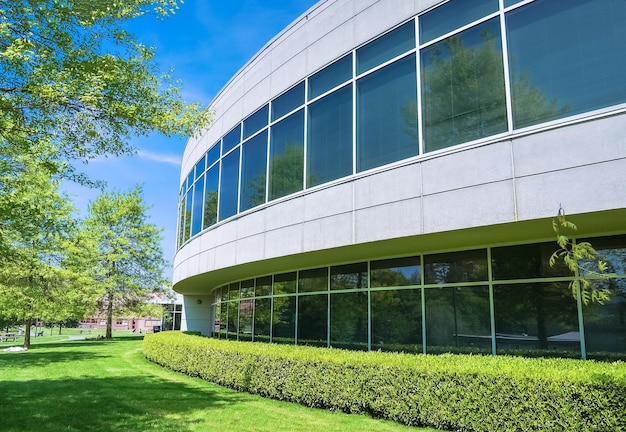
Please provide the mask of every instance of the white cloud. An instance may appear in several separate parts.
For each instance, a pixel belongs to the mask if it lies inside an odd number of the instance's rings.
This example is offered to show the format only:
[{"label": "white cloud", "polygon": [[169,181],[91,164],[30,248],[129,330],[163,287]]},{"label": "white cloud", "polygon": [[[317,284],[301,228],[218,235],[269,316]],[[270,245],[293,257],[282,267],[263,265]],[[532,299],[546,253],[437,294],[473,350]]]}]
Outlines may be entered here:
[{"label": "white cloud", "polygon": [[142,150],[137,150],[137,156],[141,158],[157,162],[162,163],[173,165],[179,167],[181,163],[181,156],[174,154],[168,154],[156,153],[148,151]]}]

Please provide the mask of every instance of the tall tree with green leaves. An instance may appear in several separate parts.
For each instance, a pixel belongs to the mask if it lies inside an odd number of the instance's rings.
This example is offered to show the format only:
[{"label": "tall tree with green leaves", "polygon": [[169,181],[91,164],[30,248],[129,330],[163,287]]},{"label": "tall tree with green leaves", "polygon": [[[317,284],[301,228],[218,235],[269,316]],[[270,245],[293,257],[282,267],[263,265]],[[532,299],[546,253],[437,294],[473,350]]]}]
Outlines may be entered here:
[{"label": "tall tree with green leaves", "polygon": [[154,225],[148,222],[147,206],[144,202],[142,187],[138,186],[127,192],[104,192],[90,204],[87,217],[84,222],[86,228],[91,234],[97,245],[99,265],[102,271],[100,282],[105,292],[100,301],[101,309],[106,313],[107,319],[106,339],[112,338],[112,321],[115,316],[147,314],[161,316],[162,310],[150,309],[150,302],[154,294],[162,292],[166,284],[163,274],[165,263],[161,246],[161,230]]},{"label": "tall tree with green leaves", "polygon": [[118,0],[114,2],[97,0],[0,0],[0,133],[0,153],[4,156],[24,153],[34,144],[45,145],[54,150],[54,163],[45,166],[55,173],[82,181],[87,180],[74,170],[71,161],[86,161],[98,155],[116,155],[132,153],[134,149],[129,142],[129,136],[144,135],[157,131],[167,136],[176,135],[188,136],[198,127],[206,126],[211,117],[198,104],[186,104],[180,95],[179,84],[169,73],[162,73],[154,60],[154,51],[136,40],[125,28],[128,21],[146,15],[152,15],[158,20],[174,14],[183,0]]}]

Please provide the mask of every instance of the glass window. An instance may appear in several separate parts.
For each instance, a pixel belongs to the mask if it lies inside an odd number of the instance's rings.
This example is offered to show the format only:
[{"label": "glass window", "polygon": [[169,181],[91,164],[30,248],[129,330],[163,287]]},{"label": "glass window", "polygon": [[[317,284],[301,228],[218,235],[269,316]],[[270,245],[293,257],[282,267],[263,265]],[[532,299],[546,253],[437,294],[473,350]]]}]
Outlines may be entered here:
[{"label": "glass window", "polygon": [[189,174],[187,178],[186,184],[186,188],[188,189],[192,186],[194,179],[194,171],[192,170]]},{"label": "glass window", "polygon": [[371,292],[371,350],[394,351],[400,351],[414,353],[422,353],[422,322],[421,289],[405,289],[401,290],[380,290]]},{"label": "glass window", "polygon": [[193,192],[193,206],[192,217],[191,236],[195,235],[201,231],[202,227],[203,196],[204,194],[204,176],[201,176],[194,185]]},{"label": "glass window", "polygon": [[267,126],[268,122],[269,105],[265,105],[247,118],[243,122],[243,138],[244,140],[248,138],[266,126]]},{"label": "glass window", "polygon": [[557,242],[543,243],[492,248],[491,252],[493,280],[504,280],[527,279],[547,277],[566,277],[572,275],[560,259],[554,267],[550,266],[549,261],[551,256],[558,248]]},{"label": "glass window", "polygon": [[497,353],[538,356],[580,357],[580,338],[577,314],[577,301],[573,298],[568,282],[503,285],[494,287],[494,298]]},{"label": "glass window", "polygon": [[247,298],[254,297],[254,279],[251,279],[247,280],[241,281],[240,296],[242,298]]},{"label": "glass window", "polygon": [[489,289],[485,285],[475,287],[457,287],[431,288],[425,289],[426,335],[427,353],[443,353],[447,352],[466,353],[491,353],[491,327]]},{"label": "glass window", "polygon": [[374,40],[356,51],[356,60],[357,74],[363,73],[381,64],[410,50],[415,48],[415,22],[412,20],[398,28]]},{"label": "glass window", "polygon": [[179,222],[178,243],[178,247],[181,247],[185,240],[185,232],[186,200],[186,196],[182,196],[180,201],[179,208],[179,219],[178,224]]},{"label": "glass window", "polygon": [[229,301],[227,304],[227,320],[226,339],[235,339],[236,341],[239,327],[239,301]]},{"label": "glass window", "polygon": [[240,204],[240,212],[257,206],[265,202],[266,180],[267,152],[267,131],[264,131],[247,142],[242,144],[242,166],[241,181]]},{"label": "glass window", "polygon": [[286,294],[291,294],[296,293],[297,279],[297,275],[295,271],[290,273],[278,274],[274,276],[273,291],[273,295]]},{"label": "glass window", "polygon": [[583,306],[584,325],[586,346],[588,358],[592,358],[600,360],[613,360],[617,359],[626,360],[626,278],[613,278],[606,280],[596,280],[591,282],[593,289],[609,291],[610,299],[603,304],[593,303]]},{"label": "glass window", "polygon": [[207,154],[207,167],[209,167],[219,160],[220,156],[220,146],[218,141],[211,149],[210,148]]},{"label": "glass window", "polygon": [[420,31],[420,45],[429,41],[486,16],[491,13],[496,12],[499,8],[498,0],[452,0],[431,11],[424,14],[419,17]]},{"label": "glass window", "polygon": [[[272,295],[272,276],[265,276],[267,277],[256,278],[256,285],[255,296],[259,297],[260,296]],[[294,290],[293,292],[295,292],[295,288]]]},{"label": "glass window", "polygon": [[270,158],[269,201],[302,190],[303,186],[304,156],[304,110],[300,110],[275,125],[271,129]]},{"label": "glass window", "polygon": [[330,288],[333,290],[362,289],[367,289],[367,263],[358,263],[352,264],[331,267]]},{"label": "glass window", "polygon": [[253,322],[254,306],[254,299],[248,299],[246,300],[241,300],[239,303],[239,325],[238,340],[245,341],[252,341],[253,330],[252,326]]},{"label": "glass window", "polygon": [[272,298],[262,298],[260,299],[255,299],[254,310],[254,341],[263,342],[270,342],[271,310],[271,306]]},{"label": "glass window", "polygon": [[504,0],[504,6],[507,7],[514,5],[524,0]]},{"label": "glass window", "polygon": [[204,212],[204,217],[203,228],[207,228],[217,222],[218,196],[219,172],[219,163],[208,170],[206,174],[205,183]]},{"label": "glass window", "polygon": [[231,130],[228,134],[223,137],[222,142],[222,155],[224,155],[239,144],[241,140],[241,124],[238,124],[235,128]]},{"label": "glass window", "polygon": [[237,213],[238,194],[240,149],[238,148],[226,156],[222,160],[222,164],[219,201],[219,220],[223,220]]},{"label": "glass window", "polygon": [[328,294],[316,295],[298,296],[298,345],[309,345],[326,347],[328,343],[327,324],[328,314]]},{"label": "glass window", "polygon": [[192,216],[193,194],[190,190],[186,195],[185,214],[184,237],[185,243],[190,237]]},{"label": "glass window", "polygon": [[514,127],[519,128],[567,116],[626,102],[626,81],[622,75],[626,67],[626,46],[623,42],[626,38],[626,3],[622,0],[573,0],[563,3],[544,0],[539,0],[507,13],[507,38],[509,46],[509,61],[511,72]]},{"label": "glass window", "polygon": [[313,99],[330,90],[347,81],[352,78],[352,55],[349,54],[338,60],[316,73],[309,77],[309,85],[308,89],[309,93],[309,100]]},{"label": "glass window", "polygon": [[301,82],[294,87],[272,101],[272,121],[276,120],[304,104],[304,95],[305,89],[304,82]]},{"label": "glass window", "polygon": [[357,86],[357,171],[359,172],[417,155],[418,151],[417,116],[417,93],[415,55],[411,55],[406,58],[396,62],[359,80]]},{"label": "glass window", "polygon": [[462,32],[421,50],[423,122],[423,138],[425,151],[433,151],[506,131],[508,127],[507,121],[503,64],[499,22],[497,18]]},{"label": "glass window", "polygon": [[456,252],[424,256],[424,272],[426,284],[436,284],[466,282],[484,281],[488,280],[488,270],[486,249],[479,249],[479,250]]},{"label": "glass window", "polygon": [[295,340],[296,305],[296,296],[289,296],[287,297],[274,297],[272,300],[273,304],[272,333],[272,342],[277,343],[290,344],[294,344]]},{"label": "glass window", "polygon": [[371,282],[371,287],[396,287],[416,285],[421,285],[421,271],[420,256],[374,261],[370,262]]},{"label": "glass window", "polygon": [[[598,254],[599,259],[600,259],[608,264],[607,273],[614,273],[618,275],[626,275],[626,235],[622,235],[620,236],[603,237],[587,239],[579,239],[578,242],[589,242]],[[597,267],[591,267],[590,269],[594,271],[598,271]],[[584,263],[589,268],[590,263]]]},{"label": "glass window", "polygon": [[229,303],[223,300],[221,301],[220,307],[219,336],[221,340],[227,338],[228,324],[228,307]]},{"label": "glass window", "polygon": [[358,350],[368,350],[368,296],[366,291],[361,292],[335,293],[330,296],[330,345],[335,348]]},{"label": "glass window", "polygon": [[352,174],[353,169],[352,118],[352,86],[349,85],[309,105],[308,115],[307,168],[307,188]]},{"label": "glass window", "polygon": [[328,291],[328,268],[323,268],[299,271],[298,292],[300,293],[307,292]]},{"label": "glass window", "polygon": [[199,176],[203,174],[206,168],[206,153],[195,166],[194,170],[196,179],[200,177]]}]

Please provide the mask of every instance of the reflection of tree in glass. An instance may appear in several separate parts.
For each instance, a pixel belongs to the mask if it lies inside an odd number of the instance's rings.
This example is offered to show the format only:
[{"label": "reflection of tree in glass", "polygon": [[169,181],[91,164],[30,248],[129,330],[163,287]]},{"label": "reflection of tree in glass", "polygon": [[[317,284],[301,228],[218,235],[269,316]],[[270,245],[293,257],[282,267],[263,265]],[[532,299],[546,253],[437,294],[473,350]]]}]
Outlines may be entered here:
[{"label": "reflection of tree in glass", "polygon": [[407,275],[399,269],[373,269],[371,278],[372,280],[372,286],[379,287],[395,287],[417,285],[421,284],[421,277],[420,268],[418,268],[409,275]]},{"label": "reflection of tree in glass", "polygon": [[[269,181],[270,193],[270,199],[278,198],[302,190],[303,186],[304,160],[303,143],[287,143],[283,152],[272,156],[270,163],[270,177]],[[260,194],[260,185],[257,190]]]},{"label": "reflection of tree in glass", "polygon": [[207,191],[205,195],[204,210],[204,220],[203,227],[207,228],[217,222],[217,213],[218,195],[218,191]]},{"label": "reflection of tree in glass", "polygon": [[372,349],[412,351],[421,352],[421,347],[415,345],[421,345],[422,334],[421,325],[421,290],[407,289],[403,290],[393,290],[375,291],[371,292],[372,326]]}]

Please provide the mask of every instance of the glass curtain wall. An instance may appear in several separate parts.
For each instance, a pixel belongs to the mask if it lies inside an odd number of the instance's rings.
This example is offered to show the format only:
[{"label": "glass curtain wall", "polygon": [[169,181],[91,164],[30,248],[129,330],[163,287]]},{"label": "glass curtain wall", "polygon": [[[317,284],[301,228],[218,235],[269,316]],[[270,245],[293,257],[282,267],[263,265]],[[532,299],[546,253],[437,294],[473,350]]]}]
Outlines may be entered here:
[{"label": "glass curtain wall", "polygon": [[570,282],[575,278],[563,265],[549,266],[549,260],[556,247],[554,242],[509,246],[378,260],[310,269],[247,280],[218,289],[215,306],[219,322],[218,338],[226,338],[363,350],[399,351],[417,353],[468,353],[608,359],[626,359],[626,235],[590,239],[610,268],[610,278],[586,275],[596,287],[610,290],[610,300],[602,304],[584,304],[572,293]]},{"label": "glass curtain wall", "polygon": [[622,76],[626,63],[626,3],[622,0],[541,0],[527,1],[505,0],[501,11],[499,0],[451,0],[404,23],[334,61],[268,102],[234,127],[203,155],[188,175],[181,189],[179,201],[179,247],[200,231],[241,212],[294,193],[361,172],[430,152],[444,150],[461,144],[514,133],[521,129],[626,103],[626,81]]}]

